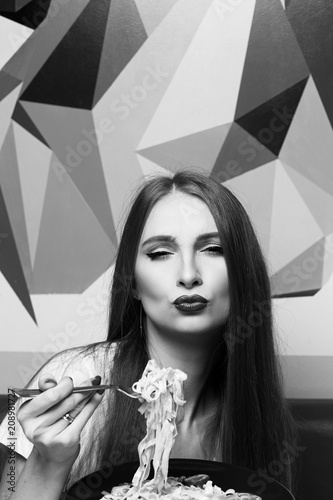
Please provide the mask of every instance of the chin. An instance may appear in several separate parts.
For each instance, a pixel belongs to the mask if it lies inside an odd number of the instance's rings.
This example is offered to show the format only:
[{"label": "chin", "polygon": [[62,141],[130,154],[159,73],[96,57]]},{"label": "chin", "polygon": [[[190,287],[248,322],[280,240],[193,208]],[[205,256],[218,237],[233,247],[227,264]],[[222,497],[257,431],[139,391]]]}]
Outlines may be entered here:
[{"label": "chin", "polygon": [[219,328],[223,328],[222,327],[210,326],[203,326],[200,328],[197,324],[192,327],[180,328],[175,329],[175,331],[179,335],[184,335],[198,338],[202,336],[207,339],[207,336],[212,335],[216,336],[216,332]]}]

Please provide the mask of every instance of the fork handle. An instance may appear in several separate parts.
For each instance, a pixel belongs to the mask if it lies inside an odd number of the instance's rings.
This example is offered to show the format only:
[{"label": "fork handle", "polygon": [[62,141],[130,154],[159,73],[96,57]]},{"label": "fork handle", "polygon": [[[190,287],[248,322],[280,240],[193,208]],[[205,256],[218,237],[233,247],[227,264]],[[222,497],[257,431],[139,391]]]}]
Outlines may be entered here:
[{"label": "fork handle", "polygon": [[[114,385],[100,385],[96,386],[82,386],[74,387],[73,389],[73,393],[77,393],[92,392],[97,391],[103,389],[118,389],[118,386]],[[42,391],[39,389],[24,389],[12,388],[11,390],[18,396],[25,398],[33,398],[41,394],[46,391]]]},{"label": "fork handle", "polygon": [[86,392],[97,391],[103,389],[110,389],[117,390],[119,386],[115,385],[99,385],[97,386],[82,386],[74,387],[73,389],[73,393],[79,393]]}]

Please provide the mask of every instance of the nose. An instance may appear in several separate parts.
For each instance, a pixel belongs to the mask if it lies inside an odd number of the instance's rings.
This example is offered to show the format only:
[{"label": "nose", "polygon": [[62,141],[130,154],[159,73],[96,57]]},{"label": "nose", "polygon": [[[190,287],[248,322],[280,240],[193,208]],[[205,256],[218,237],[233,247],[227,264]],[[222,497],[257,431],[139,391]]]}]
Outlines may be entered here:
[{"label": "nose", "polygon": [[189,289],[193,288],[195,286],[200,286],[203,282],[195,261],[193,258],[183,258],[180,265],[179,273],[177,281],[177,286],[182,287]]}]

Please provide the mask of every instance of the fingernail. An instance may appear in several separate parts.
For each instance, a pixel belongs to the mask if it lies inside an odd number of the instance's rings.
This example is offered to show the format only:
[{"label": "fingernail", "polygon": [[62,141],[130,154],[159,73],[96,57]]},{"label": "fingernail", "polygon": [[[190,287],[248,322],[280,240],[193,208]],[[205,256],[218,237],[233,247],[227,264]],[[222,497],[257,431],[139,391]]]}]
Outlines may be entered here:
[{"label": "fingernail", "polygon": [[102,390],[98,390],[97,393],[101,395],[104,394],[105,390],[106,389],[100,389]]},{"label": "fingernail", "polygon": [[99,385],[100,385],[101,381],[101,377],[99,376],[97,376],[93,378],[92,381],[92,385],[96,386]]},{"label": "fingernail", "polygon": [[69,376],[69,377],[72,381],[73,383],[73,378]]}]

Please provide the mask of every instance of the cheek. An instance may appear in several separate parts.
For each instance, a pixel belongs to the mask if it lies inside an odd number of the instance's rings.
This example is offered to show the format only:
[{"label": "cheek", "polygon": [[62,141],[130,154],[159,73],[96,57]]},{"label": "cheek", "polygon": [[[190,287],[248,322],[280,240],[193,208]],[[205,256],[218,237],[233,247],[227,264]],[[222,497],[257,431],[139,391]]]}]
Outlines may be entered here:
[{"label": "cheek", "polygon": [[218,315],[222,315],[224,319],[226,314],[228,314],[230,308],[230,304],[229,285],[227,277],[224,278],[222,282],[220,281],[217,288],[215,290],[217,300],[215,303],[215,311]]},{"label": "cheek", "polygon": [[148,272],[143,266],[137,268],[135,273],[137,288],[140,295],[150,298],[157,298],[163,294],[165,280],[165,276],[161,277],[150,268]]},{"label": "cheek", "polygon": [[210,274],[210,280],[214,289],[216,294],[220,297],[224,297],[229,296],[229,282],[228,277],[227,270],[225,265],[223,265],[218,269],[211,269]]},{"label": "cheek", "polygon": [[224,297],[225,296],[229,297],[229,284],[227,275],[223,281],[222,286],[220,288],[221,293]]}]

